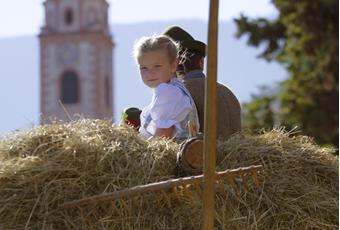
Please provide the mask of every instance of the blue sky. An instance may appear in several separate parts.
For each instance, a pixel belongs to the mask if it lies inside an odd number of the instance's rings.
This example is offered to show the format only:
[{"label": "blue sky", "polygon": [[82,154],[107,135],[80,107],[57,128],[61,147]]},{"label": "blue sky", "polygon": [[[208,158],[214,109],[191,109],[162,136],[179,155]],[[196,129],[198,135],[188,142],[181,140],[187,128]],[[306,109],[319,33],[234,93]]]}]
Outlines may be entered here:
[{"label": "blue sky", "polygon": [[[110,23],[131,23],[156,20],[183,19],[198,19],[207,20],[208,14],[209,0],[174,0],[170,1],[160,0],[107,0],[110,5]],[[17,36],[38,33],[43,21],[43,4],[44,0],[1,0],[0,7],[0,38]],[[238,0],[234,1],[224,0],[220,0],[219,7],[220,5],[219,16],[219,20],[229,20],[243,13],[249,16],[270,16],[276,14],[275,8],[270,2],[270,0]]]}]

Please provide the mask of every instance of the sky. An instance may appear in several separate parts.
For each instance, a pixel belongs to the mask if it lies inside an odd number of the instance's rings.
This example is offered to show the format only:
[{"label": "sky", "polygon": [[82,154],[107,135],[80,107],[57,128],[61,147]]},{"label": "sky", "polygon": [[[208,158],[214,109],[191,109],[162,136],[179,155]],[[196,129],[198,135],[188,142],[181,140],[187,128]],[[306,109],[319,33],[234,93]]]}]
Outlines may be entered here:
[{"label": "sky", "polygon": [[[173,0],[169,1],[161,0],[106,0],[110,5],[110,23],[132,23],[157,20],[182,19],[197,19],[208,20],[209,0]],[[43,4],[44,0],[0,0],[0,38],[14,37],[16,36],[38,34],[39,29],[42,25],[44,14]],[[248,16],[269,16],[277,14],[275,8],[270,2],[270,0],[219,0],[219,20],[229,20],[243,13]]]}]

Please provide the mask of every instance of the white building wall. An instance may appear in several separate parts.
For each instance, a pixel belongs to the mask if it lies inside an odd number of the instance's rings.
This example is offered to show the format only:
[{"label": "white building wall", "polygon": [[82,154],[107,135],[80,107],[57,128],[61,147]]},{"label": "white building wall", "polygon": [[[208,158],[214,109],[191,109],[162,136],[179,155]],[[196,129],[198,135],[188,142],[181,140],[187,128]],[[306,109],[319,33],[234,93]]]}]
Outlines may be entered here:
[{"label": "white building wall", "polygon": [[[93,36],[89,31],[98,30],[98,34],[102,33],[106,34],[104,30],[97,25],[106,25],[105,19],[107,12],[103,13],[103,9],[107,9],[107,3],[103,0],[49,0],[45,2],[46,16],[54,15],[52,19],[45,20],[50,24],[46,24],[41,33],[41,81],[42,85],[41,90],[41,111],[45,118],[50,117],[68,121],[68,118],[65,112],[58,102],[61,98],[61,78],[64,72],[69,70],[74,72],[78,75],[79,85],[79,103],[75,104],[65,104],[64,107],[70,115],[79,114],[87,118],[111,118],[113,113],[112,106],[108,106],[106,102],[106,77],[109,77],[110,91],[110,96],[112,97],[112,48],[107,41],[100,36]],[[89,26],[87,19],[86,11],[89,9],[97,12],[98,23]],[[72,9],[73,13],[73,22],[69,25],[64,24],[64,18],[66,9]],[[66,61],[62,57],[65,51],[66,58],[71,50],[72,58]]]},{"label": "white building wall", "polygon": [[64,117],[65,113],[60,107],[59,102],[61,95],[61,77],[64,72],[70,70],[77,73],[79,80],[79,86],[80,100],[79,104],[68,104],[64,105],[70,114],[78,113],[86,117],[96,117],[95,108],[95,82],[96,80],[94,74],[95,67],[93,65],[94,57],[90,56],[92,48],[88,42],[84,42],[77,44],[72,44],[77,46],[79,60],[71,65],[61,63],[58,59],[58,51],[60,51],[63,44],[48,44],[44,51],[44,58],[43,62],[44,68],[44,84],[46,85],[43,90],[45,95],[42,99],[44,102],[45,108],[45,112],[47,115],[52,114],[57,115],[57,117]]},{"label": "white building wall", "polygon": [[100,5],[99,3],[98,5],[98,1],[87,0],[83,0],[82,6],[83,18],[82,27],[91,30],[99,30],[104,20]]},{"label": "white building wall", "polygon": [[80,57],[81,57],[79,65],[79,72],[82,77],[82,83],[81,87],[83,92],[81,96],[81,111],[89,117],[96,117],[96,95],[95,88],[96,90],[95,80],[96,82],[95,75],[95,67],[93,61],[96,58],[91,55],[93,53],[93,49],[92,45],[88,42],[82,42],[80,45]]},{"label": "white building wall", "polygon": [[45,20],[46,26],[50,29],[56,30],[57,28],[57,9],[56,2],[52,1],[49,1],[45,2]]}]

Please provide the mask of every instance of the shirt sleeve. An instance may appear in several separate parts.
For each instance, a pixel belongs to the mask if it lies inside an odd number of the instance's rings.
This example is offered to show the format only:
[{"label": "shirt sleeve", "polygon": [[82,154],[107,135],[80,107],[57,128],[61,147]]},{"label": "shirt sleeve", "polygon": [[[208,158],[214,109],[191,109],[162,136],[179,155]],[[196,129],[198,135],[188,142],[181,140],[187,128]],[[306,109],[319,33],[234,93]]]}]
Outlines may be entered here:
[{"label": "shirt sleeve", "polygon": [[157,128],[169,128],[174,125],[175,125],[185,119],[185,118],[192,109],[190,102],[190,98],[183,93],[179,88],[175,86],[170,84],[163,83],[156,87],[155,89],[152,102],[151,101],[150,111],[151,117]]}]

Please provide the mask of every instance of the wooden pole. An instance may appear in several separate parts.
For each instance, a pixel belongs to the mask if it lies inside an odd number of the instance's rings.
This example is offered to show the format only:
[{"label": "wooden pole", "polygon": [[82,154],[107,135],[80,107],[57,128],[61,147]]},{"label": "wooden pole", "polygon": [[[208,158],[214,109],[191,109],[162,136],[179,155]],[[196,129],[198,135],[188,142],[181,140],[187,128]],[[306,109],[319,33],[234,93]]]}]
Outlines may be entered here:
[{"label": "wooden pole", "polygon": [[[152,183],[145,185],[141,185],[118,191],[96,195],[68,202],[62,204],[61,207],[66,208],[70,208],[76,206],[86,205],[112,200],[124,199],[128,199],[137,196],[144,195],[148,193],[164,191],[172,188],[180,186],[184,186],[192,184],[202,183],[203,179],[203,175],[199,175],[197,176],[193,176],[175,179],[170,179],[170,180]],[[260,165],[253,165],[253,166],[237,168],[238,169],[230,169],[216,173],[216,180],[222,179],[225,177],[233,178],[239,176],[251,175],[250,176],[257,174],[255,173],[263,167]],[[253,179],[255,184],[258,186],[258,181]],[[213,182],[216,183],[216,181]]]},{"label": "wooden pole", "polygon": [[216,122],[217,118],[216,114],[217,88],[217,54],[218,32],[218,8],[219,0],[210,0],[209,17],[208,37],[207,68],[207,75],[205,87],[205,107],[204,130],[204,155],[203,176],[204,174],[203,183],[204,194],[203,201],[203,230],[214,230],[215,209],[214,205],[215,189],[215,176],[216,142]]}]

